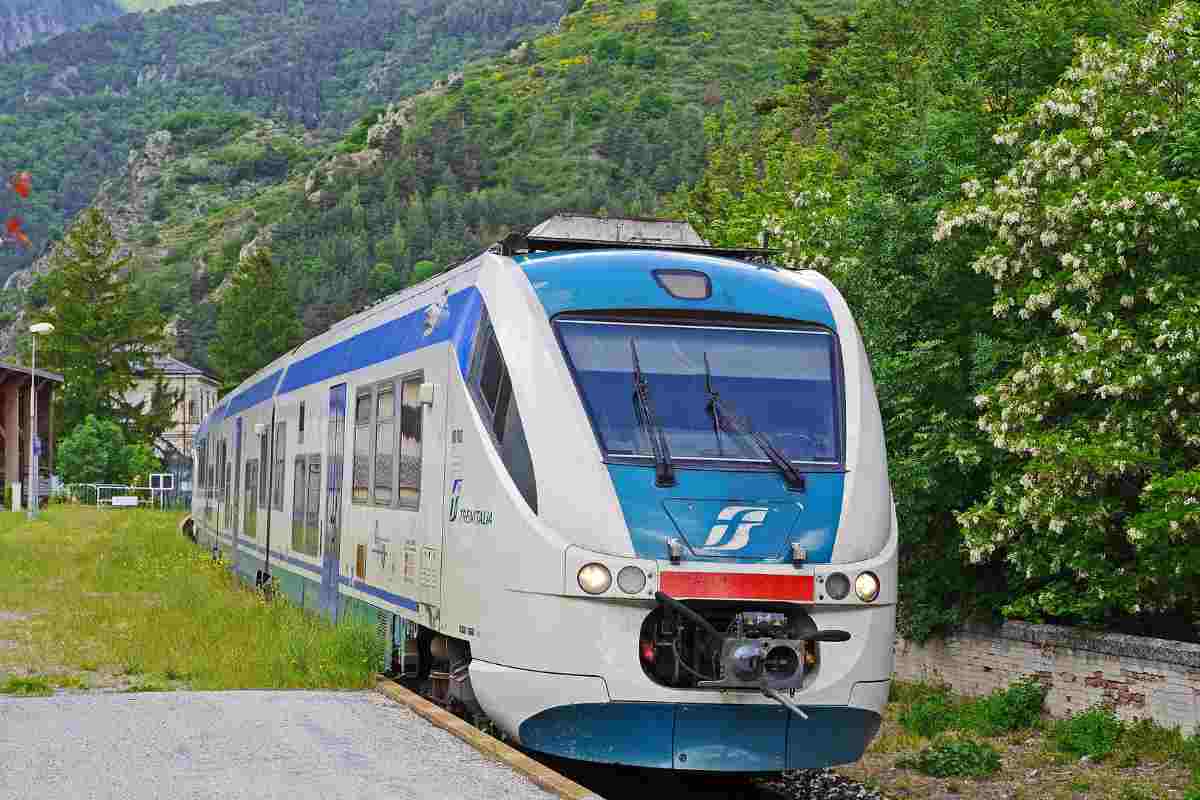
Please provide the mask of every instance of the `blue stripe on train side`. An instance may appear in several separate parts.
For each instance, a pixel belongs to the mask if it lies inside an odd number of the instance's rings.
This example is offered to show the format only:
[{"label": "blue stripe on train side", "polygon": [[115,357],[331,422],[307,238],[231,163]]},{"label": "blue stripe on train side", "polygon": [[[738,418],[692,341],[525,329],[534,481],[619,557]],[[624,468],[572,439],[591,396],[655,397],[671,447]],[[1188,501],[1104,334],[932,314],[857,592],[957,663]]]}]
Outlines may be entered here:
[{"label": "blue stripe on train side", "polygon": [[[688,253],[645,250],[594,250],[520,256],[520,263],[549,316],[572,310],[626,310],[649,309],[730,312],[778,317],[819,324],[835,330],[833,315],[822,293],[818,290],[801,285],[773,267],[753,265],[731,259]],[[683,269],[703,272],[711,280],[711,296],[705,299],[693,300],[672,297],[655,279],[653,272],[661,269]]]},{"label": "blue stripe on train side", "polygon": [[464,366],[463,353],[478,324],[481,303],[477,288],[469,287],[446,297],[446,309],[433,330],[426,335],[428,306],[339,341],[290,365],[278,391],[280,396],[315,383],[325,382],[342,374],[361,369],[438,343],[451,342],[459,349],[460,369]]},{"label": "blue stripe on train side", "polygon": [[273,396],[283,370],[279,369],[233,397],[229,402],[228,416],[233,416],[262,402],[269,399]]}]

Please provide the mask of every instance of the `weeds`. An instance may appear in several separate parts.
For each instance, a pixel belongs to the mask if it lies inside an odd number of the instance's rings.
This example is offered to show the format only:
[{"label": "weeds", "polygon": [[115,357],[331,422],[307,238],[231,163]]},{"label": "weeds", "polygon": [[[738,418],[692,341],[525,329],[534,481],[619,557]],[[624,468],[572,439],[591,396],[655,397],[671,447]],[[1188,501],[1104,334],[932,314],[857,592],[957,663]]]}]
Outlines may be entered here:
[{"label": "weeds", "polygon": [[1105,760],[1114,750],[1123,730],[1123,724],[1110,709],[1094,708],[1055,723],[1051,730],[1051,739],[1054,747],[1062,752],[1077,756],[1086,756],[1095,761]]},{"label": "weeds", "polygon": [[966,731],[989,737],[1012,731],[1034,727],[1039,724],[1046,689],[1034,681],[1020,681],[1004,690],[999,690],[986,697],[966,700],[956,698],[945,688],[929,692],[909,692],[913,702],[900,714],[900,722],[910,732],[929,738],[949,730]]},{"label": "weeds", "polygon": [[53,689],[48,681],[40,677],[10,677],[4,684],[0,684],[0,694],[6,694],[18,696],[48,696],[54,694]]},{"label": "weeds", "polygon": [[[59,505],[48,510],[37,525],[26,524],[22,515],[0,513],[0,609],[37,615],[24,625],[23,649],[0,651],[0,669],[45,670],[64,664],[135,676],[137,685],[154,684],[147,676],[166,676],[166,681],[185,681],[193,689],[280,688],[365,688],[384,655],[373,626],[360,623],[333,626],[279,597],[269,601],[240,583],[175,530],[180,514],[145,510],[117,512]],[[54,626],[39,622],[54,619]]]},{"label": "weeds", "polygon": [[914,769],[927,775],[938,777],[985,777],[998,771],[1001,766],[999,754],[992,745],[969,739],[940,738],[914,756],[903,757],[897,761],[897,766]]}]

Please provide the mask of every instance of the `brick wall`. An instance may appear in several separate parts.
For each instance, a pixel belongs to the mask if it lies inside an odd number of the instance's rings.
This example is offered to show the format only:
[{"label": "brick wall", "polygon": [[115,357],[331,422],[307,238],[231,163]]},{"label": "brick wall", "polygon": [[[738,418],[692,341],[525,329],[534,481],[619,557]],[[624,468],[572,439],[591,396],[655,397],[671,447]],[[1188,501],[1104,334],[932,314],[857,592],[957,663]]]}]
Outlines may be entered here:
[{"label": "brick wall", "polygon": [[1045,706],[1055,716],[1063,716],[1101,704],[1111,705],[1123,719],[1149,717],[1165,727],[1179,726],[1186,734],[1200,733],[1200,645],[1116,634],[1093,635],[1067,627],[1010,622],[996,628],[969,625],[951,637],[920,645],[900,638],[896,643],[895,676],[902,680],[943,681],[962,694],[981,695],[1025,677],[1035,677],[1050,689]]}]

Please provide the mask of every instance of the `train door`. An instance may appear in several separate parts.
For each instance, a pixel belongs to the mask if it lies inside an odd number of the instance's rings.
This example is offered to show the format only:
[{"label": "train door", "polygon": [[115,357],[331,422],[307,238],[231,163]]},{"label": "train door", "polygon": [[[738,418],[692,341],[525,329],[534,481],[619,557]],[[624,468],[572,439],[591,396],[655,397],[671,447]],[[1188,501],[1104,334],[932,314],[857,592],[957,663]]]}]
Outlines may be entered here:
[{"label": "train door", "polygon": [[232,564],[235,574],[238,570],[239,555],[238,536],[242,521],[240,517],[240,488],[242,484],[241,467],[242,437],[243,418],[239,416],[235,421],[234,432],[234,459],[232,467],[233,483],[230,498],[231,516]]},{"label": "train door", "polygon": [[[326,505],[325,516],[326,526],[323,544],[321,607],[328,616],[336,622],[338,607],[338,584],[340,572],[340,561],[342,514],[342,492],[344,453],[346,430],[347,387],[344,383],[331,387],[328,402],[326,465]],[[314,462],[316,469],[315,475],[310,471],[310,486],[309,495],[319,506],[320,490],[320,459]],[[316,506],[310,506],[310,513],[317,513]],[[311,485],[315,482],[317,488],[314,493]]]},{"label": "train door", "polygon": [[[447,507],[444,501],[446,489],[446,428],[448,401],[448,366],[453,360],[452,356],[437,352],[429,359],[419,380],[405,381],[402,387],[402,435],[405,439],[400,452],[405,453],[405,446],[413,437],[417,443],[420,475],[420,527],[425,532],[421,554],[419,599],[433,628],[442,629],[443,592],[442,588],[444,535],[443,526]],[[415,420],[415,429],[404,430],[409,426],[408,420]]]}]

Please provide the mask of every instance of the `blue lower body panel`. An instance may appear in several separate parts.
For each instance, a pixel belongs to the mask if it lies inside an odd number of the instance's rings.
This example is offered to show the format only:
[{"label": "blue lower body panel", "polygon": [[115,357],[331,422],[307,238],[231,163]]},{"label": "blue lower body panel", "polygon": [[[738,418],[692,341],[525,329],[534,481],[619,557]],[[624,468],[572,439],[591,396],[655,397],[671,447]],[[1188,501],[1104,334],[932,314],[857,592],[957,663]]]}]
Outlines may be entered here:
[{"label": "blue lower body panel", "polygon": [[560,706],[545,710],[522,722],[519,731],[521,743],[534,750],[571,759],[655,768],[729,772],[778,772],[785,769],[818,768],[857,761],[880,728],[880,716],[874,712],[854,707],[820,706],[802,707],[809,719],[803,720],[780,706],[757,705],[614,702]]}]

